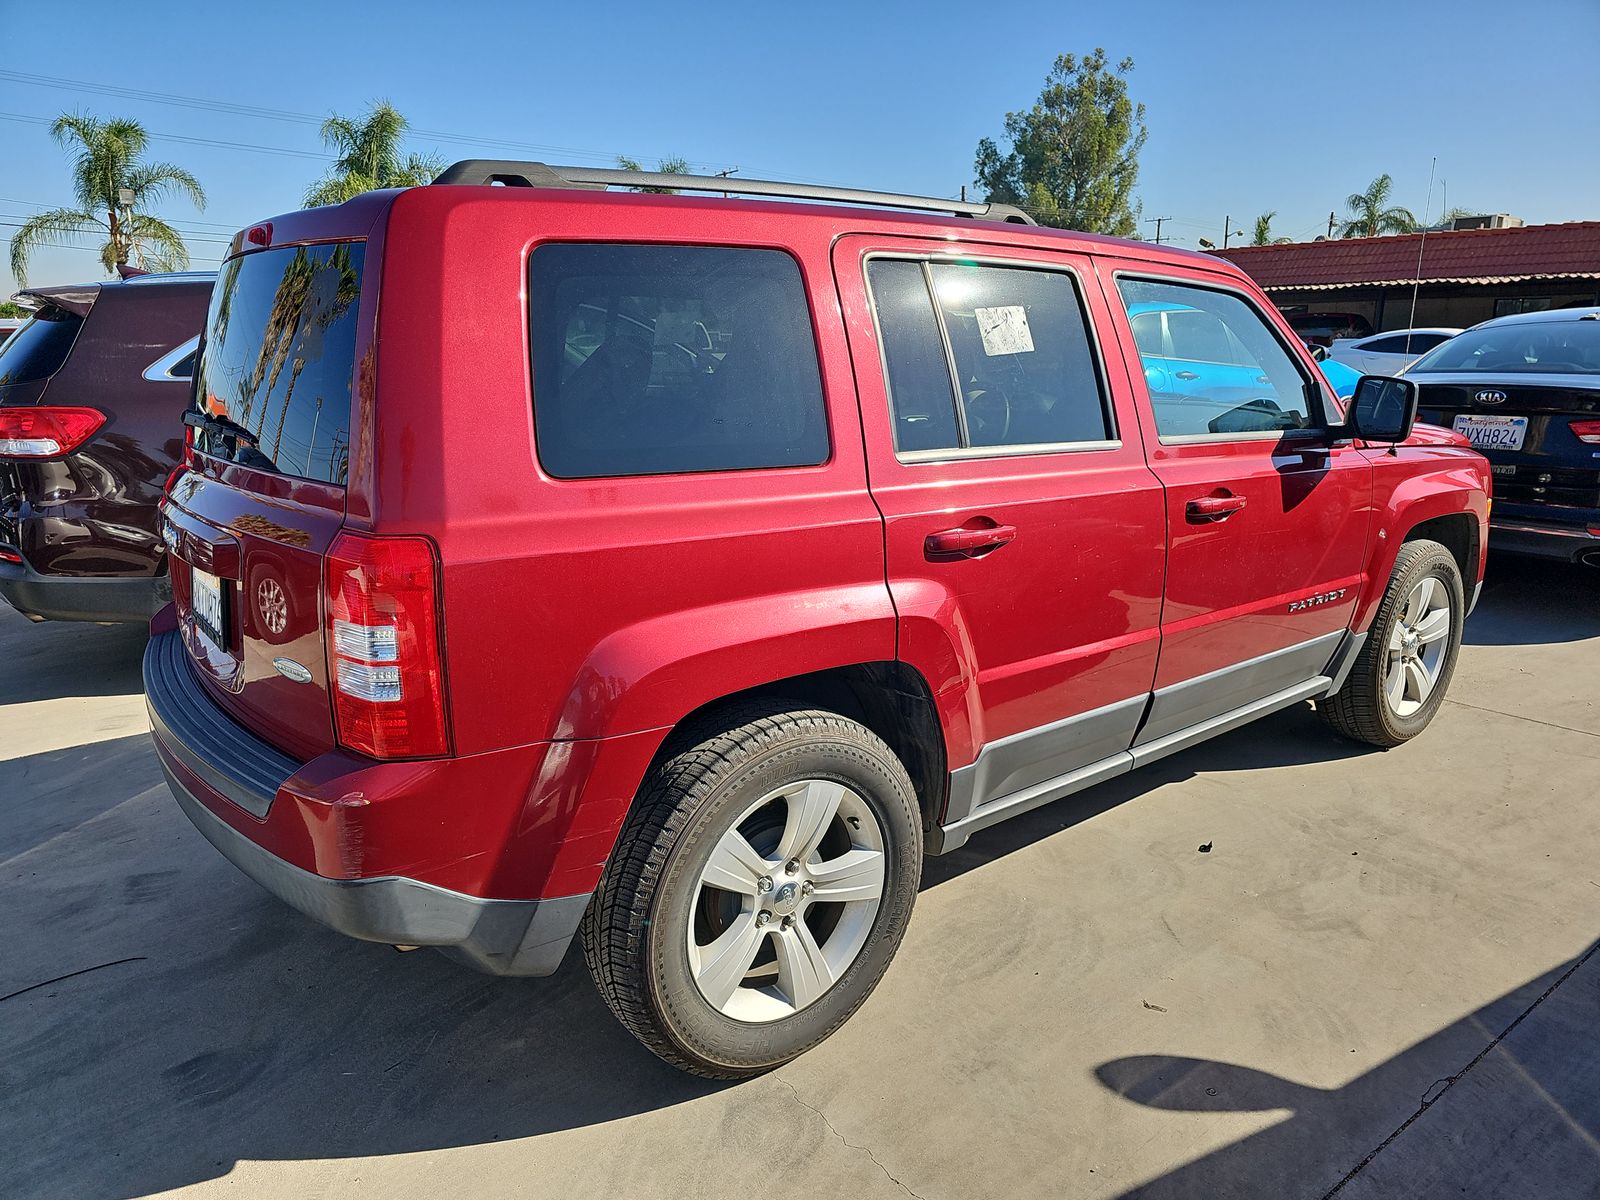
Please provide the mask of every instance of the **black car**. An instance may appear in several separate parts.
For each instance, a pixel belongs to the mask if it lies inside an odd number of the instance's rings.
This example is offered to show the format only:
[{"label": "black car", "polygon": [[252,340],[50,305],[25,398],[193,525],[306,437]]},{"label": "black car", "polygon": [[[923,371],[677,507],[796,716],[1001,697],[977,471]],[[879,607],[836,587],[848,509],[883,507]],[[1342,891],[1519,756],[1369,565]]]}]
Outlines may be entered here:
[{"label": "black car", "polygon": [[156,524],[163,485],[180,462],[184,441],[183,410],[188,406],[196,343],[205,320],[214,276],[143,274],[126,280],[25,289],[16,298],[34,314],[0,349],[0,598],[34,620],[146,621],[168,598],[165,549]]},{"label": "black car", "polygon": [[1490,459],[1495,478],[1491,547],[1600,566],[1600,306],[1547,311],[1504,317],[1475,326],[1427,354],[1404,372],[1420,386],[1419,419],[1455,429]]}]

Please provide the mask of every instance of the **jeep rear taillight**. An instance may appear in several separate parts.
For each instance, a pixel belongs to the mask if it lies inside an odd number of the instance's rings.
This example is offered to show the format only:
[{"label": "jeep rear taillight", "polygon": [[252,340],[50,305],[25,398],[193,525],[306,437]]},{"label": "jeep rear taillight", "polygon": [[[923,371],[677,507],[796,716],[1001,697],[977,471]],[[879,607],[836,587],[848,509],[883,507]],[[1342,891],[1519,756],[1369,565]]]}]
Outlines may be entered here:
[{"label": "jeep rear taillight", "polygon": [[1600,445],[1600,420],[1572,420],[1569,427],[1580,442],[1593,445]]},{"label": "jeep rear taillight", "polygon": [[382,537],[340,532],[326,556],[327,649],[338,740],[344,746],[376,758],[394,759],[439,756],[449,753],[439,621],[439,570],[432,543],[419,537]]},{"label": "jeep rear taillight", "polygon": [[96,409],[77,407],[0,407],[0,458],[45,459],[59,457],[72,453],[90,439],[105,424],[106,416]]}]

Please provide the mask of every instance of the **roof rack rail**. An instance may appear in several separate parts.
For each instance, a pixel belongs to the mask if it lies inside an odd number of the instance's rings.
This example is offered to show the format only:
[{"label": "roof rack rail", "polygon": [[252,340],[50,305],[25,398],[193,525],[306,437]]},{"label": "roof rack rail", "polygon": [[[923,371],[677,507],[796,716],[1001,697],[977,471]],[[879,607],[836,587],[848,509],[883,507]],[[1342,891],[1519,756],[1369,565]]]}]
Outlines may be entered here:
[{"label": "roof rack rail", "polygon": [[468,159],[449,166],[433,181],[435,185],[488,185],[496,183],[513,187],[556,187],[589,189],[661,187],[677,190],[829,201],[860,206],[881,206],[1032,225],[1037,223],[1024,210],[1008,204],[956,201],[940,198],[763,180],[546,164],[532,161]]}]

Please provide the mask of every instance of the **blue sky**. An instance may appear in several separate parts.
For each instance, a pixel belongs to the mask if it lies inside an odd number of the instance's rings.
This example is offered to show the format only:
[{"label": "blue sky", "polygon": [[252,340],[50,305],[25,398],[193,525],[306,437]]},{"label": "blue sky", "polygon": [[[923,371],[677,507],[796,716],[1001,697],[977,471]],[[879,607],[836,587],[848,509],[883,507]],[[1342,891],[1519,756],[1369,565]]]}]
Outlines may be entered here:
[{"label": "blue sky", "polygon": [[[1055,54],[1104,47],[1112,58],[1134,57],[1131,91],[1146,105],[1149,130],[1138,191],[1145,217],[1172,217],[1163,232],[1186,246],[1275,208],[1275,232],[1303,239],[1325,230],[1328,212],[1382,171],[1394,175],[1397,202],[1422,212],[1433,155],[1439,174],[1431,212],[1449,205],[1515,213],[1535,223],[1600,217],[1600,0],[1549,0],[1295,4],[1257,0],[1217,3],[974,3],[651,4],[300,4],[78,3],[69,19],[26,20],[37,6],[0,0],[0,236],[22,215],[70,202],[66,161],[44,123],[64,109],[137,117],[154,135],[150,153],[192,169],[211,197],[203,213],[176,199],[162,213],[190,235],[197,266],[213,266],[229,230],[292,207],[325,166],[315,121],[329,112],[358,113],[372,98],[390,98],[419,130],[410,147],[454,157],[531,157],[608,166],[618,152],[647,161],[680,154],[704,169],[952,196],[970,182],[977,139],[1000,134],[1004,114],[1034,101]],[[31,283],[98,277],[98,257],[84,249],[36,253]],[[121,96],[19,80],[14,73],[126,90]],[[216,104],[164,104],[135,92],[159,92]],[[259,107],[310,120],[245,112]],[[0,294],[14,283],[0,265]]]}]

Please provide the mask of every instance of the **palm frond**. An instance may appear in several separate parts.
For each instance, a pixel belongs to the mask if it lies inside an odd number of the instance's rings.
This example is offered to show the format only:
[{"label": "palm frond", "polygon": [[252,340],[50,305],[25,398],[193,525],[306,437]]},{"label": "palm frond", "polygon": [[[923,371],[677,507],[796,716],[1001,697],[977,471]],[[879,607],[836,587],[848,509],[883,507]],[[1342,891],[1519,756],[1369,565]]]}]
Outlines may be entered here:
[{"label": "palm frond", "polygon": [[10,240],[10,262],[11,270],[19,285],[25,285],[28,262],[32,251],[39,246],[58,243],[67,239],[93,233],[109,232],[108,226],[91,212],[63,208],[37,214],[23,223]]},{"label": "palm frond", "polygon": [[189,253],[181,235],[164,221],[145,213],[133,213],[128,220],[129,257],[135,265],[144,269],[165,271],[186,269],[190,263]]},{"label": "palm frond", "polygon": [[124,176],[123,185],[135,192],[138,204],[162,199],[172,187],[186,194],[197,209],[203,211],[206,203],[205,193],[197,179],[188,171],[168,162],[138,163]]}]

